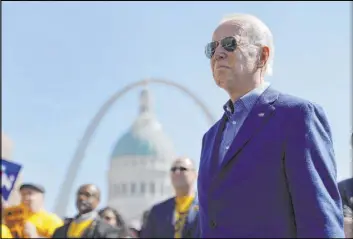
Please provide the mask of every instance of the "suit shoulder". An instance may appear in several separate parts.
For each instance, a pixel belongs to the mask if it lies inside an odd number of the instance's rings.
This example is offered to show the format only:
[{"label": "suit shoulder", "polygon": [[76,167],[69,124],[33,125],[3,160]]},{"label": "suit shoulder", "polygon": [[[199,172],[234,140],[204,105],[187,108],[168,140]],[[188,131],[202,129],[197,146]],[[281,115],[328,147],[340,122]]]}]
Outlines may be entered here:
[{"label": "suit shoulder", "polygon": [[353,178],[349,178],[344,180],[343,180],[338,183],[339,187],[346,188],[353,188]]},{"label": "suit shoulder", "polygon": [[285,111],[286,115],[291,118],[294,116],[295,118],[298,117],[311,118],[309,117],[313,114],[324,116],[325,116],[325,113],[323,109],[320,105],[316,103],[299,97],[288,94],[280,93],[278,99],[275,103],[276,110]]},{"label": "suit shoulder", "polygon": [[203,139],[203,142],[205,138],[210,134],[214,134],[217,130],[218,125],[220,124],[223,119],[223,116],[216,122],[204,133],[202,141]]},{"label": "suit shoulder", "polygon": [[167,208],[169,204],[173,203],[174,199],[174,197],[170,198],[169,198],[159,203],[155,204],[152,208],[150,213],[155,212],[153,211],[163,210],[166,206]]}]

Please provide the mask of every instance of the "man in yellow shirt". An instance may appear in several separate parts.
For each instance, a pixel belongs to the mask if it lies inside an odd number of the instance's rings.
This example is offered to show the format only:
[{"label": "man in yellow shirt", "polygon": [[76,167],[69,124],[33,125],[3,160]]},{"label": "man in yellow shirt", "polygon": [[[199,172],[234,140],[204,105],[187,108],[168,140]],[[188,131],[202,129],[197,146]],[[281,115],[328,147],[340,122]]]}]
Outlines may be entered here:
[{"label": "man in yellow shirt", "polygon": [[[193,163],[188,157],[182,157],[176,159],[172,165],[170,171],[171,180],[175,190],[176,196],[160,203],[152,207],[145,224],[141,232],[141,238],[199,238],[198,215],[198,201],[193,187],[197,176]],[[173,221],[173,225],[169,222]]]},{"label": "man in yellow shirt", "polygon": [[43,187],[39,185],[33,184],[22,184],[20,187],[21,202],[22,204],[28,212],[28,214],[26,217],[23,230],[24,236],[28,238],[36,238],[41,237],[50,238],[53,234],[55,230],[59,227],[63,225],[63,221],[56,215],[45,210],[44,207],[44,195],[45,191]]},{"label": "man in yellow shirt", "polygon": [[76,202],[76,206],[78,211],[78,215],[72,219],[67,219],[67,223],[63,226],[57,229],[52,237],[53,238],[119,238],[119,229],[112,226],[99,217],[96,210],[99,204],[100,200],[100,191],[96,185],[90,184],[86,184],[81,186],[77,192]]}]

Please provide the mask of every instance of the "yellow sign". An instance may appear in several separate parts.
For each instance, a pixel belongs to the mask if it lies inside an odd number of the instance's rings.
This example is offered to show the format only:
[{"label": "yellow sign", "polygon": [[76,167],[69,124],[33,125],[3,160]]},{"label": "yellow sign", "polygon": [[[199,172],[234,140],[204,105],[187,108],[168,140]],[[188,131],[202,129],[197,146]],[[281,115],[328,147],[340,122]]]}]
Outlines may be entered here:
[{"label": "yellow sign", "polygon": [[23,205],[19,205],[17,206],[9,207],[4,209],[4,220],[7,227],[8,227],[12,234],[14,238],[24,238],[25,236],[23,232],[24,230],[24,224],[26,220],[28,217],[28,210]]}]

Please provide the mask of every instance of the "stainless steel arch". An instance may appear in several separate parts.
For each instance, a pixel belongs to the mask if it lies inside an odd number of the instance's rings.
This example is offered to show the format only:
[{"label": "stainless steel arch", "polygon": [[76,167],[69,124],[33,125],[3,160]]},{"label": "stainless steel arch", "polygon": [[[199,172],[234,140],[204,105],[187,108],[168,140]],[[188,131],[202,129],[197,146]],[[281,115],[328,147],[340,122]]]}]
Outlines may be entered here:
[{"label": "stainless steel arch", "polygon": [[160,79],[146,79],[130,84],[126,86],[121,90],[112,95],[101,107],[92,120],[86,129],[84,134],[76,150],[67,172],[63,183],[60,188],[56,201],[55,210],[56,214],[61,216],[65,216],[67,207],[69,203],[70,197],[70,193],[72,190],[74,180],[75,181],[77,173],[82,162],[83,161],[85,152],[90,141],[95,131],[102,119],[111,107],[118,99],[129,91],[139,86],[148,84],[153,83],[162,84],[175,87],[180,90],[193,99],[196,104],[201,108],[211,126],[215,121],[212,115],[205,105],[190,91],[185,87],[177,83],[171,81]]}]

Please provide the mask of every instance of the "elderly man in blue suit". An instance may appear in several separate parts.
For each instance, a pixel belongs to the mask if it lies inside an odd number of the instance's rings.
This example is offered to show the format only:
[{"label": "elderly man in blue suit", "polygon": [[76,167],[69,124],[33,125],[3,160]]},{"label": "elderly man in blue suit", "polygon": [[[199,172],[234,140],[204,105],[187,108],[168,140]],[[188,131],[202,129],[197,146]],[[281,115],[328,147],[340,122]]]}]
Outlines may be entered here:
[{"label": "elderly man in blue suit", "polygon": [[176,196],[160,203],[152,207],[145,224],[141,232],[141,238],[199,238],[198,215],[198,210],[199,210],[197,197],[194,191],[194,186],[197,176],[195,169],[192,162],[189,158],[183,157],[175,160],[170,170],[172,183],[175,190]]},{"label": "elderly man in blue suit", "polygon": [[330,238],[344,238],[342,206],[336,180],[336,166],[333,148],[331,130],[322,108],[316,104],[275,90],[264,79],[264,73],[271,74],[274,52],[272,35],[268,27],[256,17],[245,14],[235,14],[224,19],[213,33],[212,42],[207,44],[205,52],[210,61],[215,83],[229,94],[230,99],[224,106],[224,115],[203,136],[198,182],[199,211],[201,234],[202,238],[222,237],[227,238],[235,237],[252,238],[276,237],[291,238],[303,237]]}]

